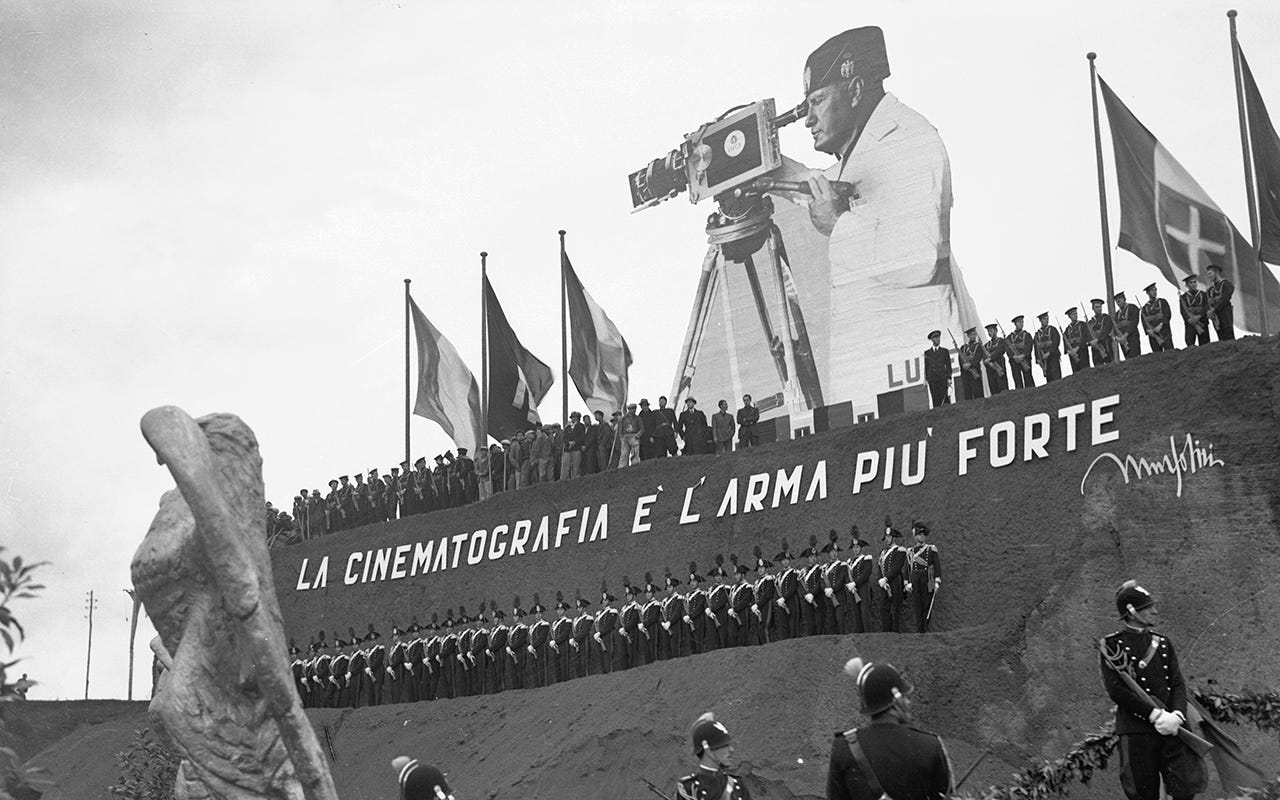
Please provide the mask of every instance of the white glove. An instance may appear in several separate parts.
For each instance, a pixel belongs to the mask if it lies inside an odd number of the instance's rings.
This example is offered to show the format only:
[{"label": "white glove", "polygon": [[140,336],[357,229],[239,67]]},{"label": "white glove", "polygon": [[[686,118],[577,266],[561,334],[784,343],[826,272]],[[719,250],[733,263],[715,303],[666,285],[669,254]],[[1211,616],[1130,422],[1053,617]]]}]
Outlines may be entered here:
[{"label": "white glove", "polygon": [[559,653],[559,648],[558,644],[554,641],[549,643],[550,648],[557,653]]},{"label": "white glove", "polygon": [[710,618],[715,619],[715,615],[709,607],[703,611],[705,615]]},{"label": "white glove", "polygon": [[388,666],[388,667],[385,668],[386,673],[391,676],[391,677],[394,681],[395,677],[395,674],[392,668]]},{"label": "white glove", "polygon": [[811,593],[806,593],[804,596],[805,601],[811,604],[815,603],[814,602],[814,595]]},{"label": "white glove", "polygon": [[1166,736],[1171,736],[1176,734],[1182,723],[1181,719],[1176,713],[1165,711],[1160,711],[1159,716],[1154,722],[1157,732]]},{"label": "white glove", "polygon": [[890,592],[890,587],[887,579],[882,578],[878,581],[878,585],[887,593]]},{"label": "white glove", "polygon": [[665,631],[669,632],[671,627],[671,621],[661,621],[661,625]]},{"label": "white glove", "polygon": [[753,605],[752,608],[753,615],[759,620],[762,620],[761,612],[758,605]]},{"label": "white glove", "polygon": [[781,608],[786,609],[786,602],[784,598],[780,597],[775,600],[776,604]]},{"label": "white glove", "polygon": [[913,589],[913,585],[910,583],[906,583],[904,587],[904,594],[908,594],[912,593]]},{"label": "white glove", "polygon": [[574,650],[578,650],[581,648],[580,647],[577,641],[572,639],[571,638],[570,643]]},{"label": "white glove", "polygon": [[739,616],[735,610],[731,609],[727,613],[736,621],[741,621]]},{"label": "white glove", "polygon": [[464,657],[461,653],[456,655],[457,660],[465,666],[466,662]]},{"label": "white glove", "polygon": [[824,589],[824,594],[828,597],[832,597],[834,593],[833,589],[829,587]]},{"label": "white glove", "polygon": [[535,648],[531,645],[527,645],[526,649],[529,653],[530,654],[536,656],[536,652]]},{"label": "white glove", "polygon": [[855,593],[857,588],[854,582],[851,581],[847,583],[846,582],[845,587],[846,591],[852,594]]},{"label": "white glove", "polygon": [[936,592],[940,586],[941,582],[940,578],[935,578],[934,583],[934,591]]},{"label": "white glove", "polygon": [[643,636],[647,639],[652,638],[648,631],[644,626],[639,629]]},{"label": "white glove", "polygon": [[683,620],[691,626],[692,626],[692,620],[690,616],[686,614],[685,616],[684,614]]},{"label": "white glove", "polygon": [[506,649],[508,655],[512,657],[513,659],[516,658],[516,655],[512,649],[509,645]]},{"label": "white glove", "polygon": [[368,667],[367,666],[364,670],[364,671],[368,676],[372,677],[373,675],[372,669]]}]

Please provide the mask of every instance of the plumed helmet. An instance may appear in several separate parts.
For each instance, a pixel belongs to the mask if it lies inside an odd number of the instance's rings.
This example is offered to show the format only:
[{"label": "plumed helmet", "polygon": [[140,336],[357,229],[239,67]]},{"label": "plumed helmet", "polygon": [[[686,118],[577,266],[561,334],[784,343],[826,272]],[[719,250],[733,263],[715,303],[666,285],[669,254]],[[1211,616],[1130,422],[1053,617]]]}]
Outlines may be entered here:
[{"label": "plumed helmet", "polygon": [[452,791],[443,773],[436,767],[424,764],[416,760],[401,756],[392,761],[393,770],[398,768],[400,796],[401,800],[437,800],[441,798],[452,800],[453,796]]},{"label": "plumed helmet", "polygon": [[753,547],[753,555],[757,557],[762,557],[762,549],[760,544],[755,544]]},{"label": "plumed helmet", "polygon": [[690,573],[697,573],[697,565],[695,561],[691,561],[689,564],[689,569]]},{"label": "plumed helmet", "polygon": [[1125,618],[1132,611],[1139,611],[1152,606],[1155,602],[1154,597],[1145,589],[1137,584],[1135,580],[1127,580],[1117,591],[1115,597],[1116,608],[1121,619]]},{"label": "plumed helmet", "polygon": [[816,545],[818,541],[816,534],[811,534],[809,538],[809,543],[811,547]]},{"label": "plumed helmet", "polygon": [[872,662],[864,662],[861,658],[855,657],[846,663],[844,671],[856,680],[862,712],[868,715],[874,715],[889,709],[898,697],[910,694],[914,688],[890,663],[878,664]]},{"label": "plumed helmet", "polygon": [[718,552],[715,556],[714,560],[717,566],[721,566],[724,562],[724,555]]},{"label": "plumed helmet", "polygon": [[690,729],[690,737],[695,755],[701,756],[704,751],[702,744],[705,740],[708,748],[715,749],[722,747],[730,743],[731,739],[730,733],[722,723],[716,720],[713,713],[707,712],[700,716],[693,724]]}]

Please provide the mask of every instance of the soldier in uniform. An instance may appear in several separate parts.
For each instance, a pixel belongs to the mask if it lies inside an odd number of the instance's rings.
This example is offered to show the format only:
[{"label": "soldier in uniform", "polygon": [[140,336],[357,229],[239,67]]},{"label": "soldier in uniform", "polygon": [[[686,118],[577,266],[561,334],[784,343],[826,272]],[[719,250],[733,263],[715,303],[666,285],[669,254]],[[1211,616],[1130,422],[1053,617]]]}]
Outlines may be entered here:
[{"label": "soldier in uniform", "polygon": [[513,624],[509,636],[504,662],[507,673],[505,684],[509,689],[520,689],[525,687],[525,663],[528,656],[527,648],[529,643],[529,628],[525,621],[526,613],[521,604],[519,596],[513,598],[512,605],[512,614]]},{"label": "soldier in uniform", "polygon": [[874,558],[867,552],[869,544],[860,537],[856,524],[852,529],[850,547],[853,557],[850,562],[848,591],[853,599],[852,618],[852,633],[872,633],[871,608],[872,604],[871,587],[875,564]]},{"label": "soldier in uniform", "polygon": [[450,786],[444,773],[438,768],[404,756],[399,756],[392,761],[392,767],[398,774],[399,800],[455,800]]},{"label": "soldier in uniform", "polygon": [[1091,367],[1091,348],[1089,344],[1090,336],[1087,324],[1077,319],[1078,309],[1072,306],[1065,311],[1070,321],[1063,332],[1063,340],[1073,375]]},{"label": "soldier in uniform", "polygon": [[[693,655],[702,653],[708,622],[704,612],[706,607],[706,593],[701,587],[706,581],[698,572],[697,562],[690,561],[689,566],[689,576],[686,582],[687,592],[683,622],[688,626],[687,631],[688,646],[686,654]],[[703,608],[695,614],[691,609],[690,605],[699,605]]]},{"label": "soldier in uniform", "polygon": [[1152,353],[1175,349],[1170,323],[1171,319],[1171,310],[1168,302],[1157,296],[1157,284],[1153,282],[1144,289],[1149,300],[1141,308],[1141,314],[1143,329],[1147,336]]},{"label": "soldier in uniform", "polygon": [[758,408],[753,405],[751,394],[743,395],[743,406],[737,410],[736,419],[738,434],[738,442],[737,447],[740,449],[758,444],[758,436],[756,432],[756,427],[759,423],[760,413]]},{"label": "soldier in uniform", "polygon": [[571,645],[573,649],[575,664],[574,673],[576,677],[585,677],[592,674],[592,668],[591,647],[593,646],[594,616],[589,610],[591,603],[578,592],[575,599],[575,607],[578,613],[574,619]]},{"label": "soldier in uniform", "polygon": [[687,655],[687,643],[689,638],[684,621],[686,614],[684,597],[678,592],[679,581],[673,578],[668,570],[666,577],[667,596],[662,600],[661,634],[659,640],[658,659],[667,660]]},{"label": "soldier in uniform", "polygon": [[819,598],[823,607],[824,616],[823,629],[828,634],[843,634],[847,632],[844,617],[849,601],[845,587],[847,571],[847,566],[843,564],[840,554],[845,549],[838,544],[838,535],[835,529],[829,529],[829,541],[821,547],[822,560],[826,561],[823,571],[823,597]]},{"label": "soldier in uniform", "polygon": [[748,643],[762,645],[770,641],[770,630],[773,624],[774,602],[778,598],[777,580],[770,572],[774,564],[763,558],[761,546],[757,544],[754,548],[756,579],[752,588],[753,599],[749,624],[750,630]]},{"label": "soldier in uniform", "polygon": [[368,524],[372,521],[371,512],[371,503],[368,484],[364,483],[364,477],[363,473],[355,472],[355,484],[353,488],[353,500],[356,508],[354,527],[360,527]]},{"label": "soldier in uniform", "polygon": [[909,696],[914,689],[891,664],[864,663],[859,657],[846,663],[845,672],[856,679],[861,711],[870,718],[870,724],[835,734],[827,779],[827,799],[832,800],[879,800],[884,796],[895,800],[944,800],[954,793],[952,770],[945,746],[937,735],[912,725]]},{"label": "soldier in uniform", "polygon": [[825,617],[822,587],[822,565],[818,563],[820,552],[816,534],[811,534],[808,547],[803,550],[800,555],[805,561],[801,579],[801,589],[804,601],[800,603],[801,635],[808,636],[818,635],[826,632],[824,627]]},{"label": "soldier in uniform", "polygon": [[391,467],[388,475],[384,477],[384,503],[387,519],[391,521],[402,517],[401,501],[400,467]]},{"label": "soldier in uniform", "polygon": [[940,346],[941,330],[933,330],[927,336],[932,345],[924,351],[923,358],[925,379],[929,387],[933,408],[950,403],[949,393],[952,376],[952,364],[950,351]]},{"label": "soldier in uniform", "polygon": [[1140,355],[1140,339],[1139,330],[1140,312],[1136,305],[1127,303],[1126,294],[1122,291],[1115,294],[1113,298],[1116,304],[1115,329],[1114,338],[1119,347],[1120,353],[1127,360]]},{"label": "soldier in uniform", "polygon": [[568,643],[571,638],[573,620],[569,617],[571,606],[566,602],[562,591],[556,590],[556,602],[553,608],[556,617],[552,624],[550,639],[548,645],[551,654],[554,678],[557,683],[569,680],[574,677],[571,647]]},{"label": "soldier in uniform", "polygon": [[[1175,800],[1186,800],[1207,789],[1207,776],[1203,760],[1175,735],[1186,723],[1187,690],[1172,643],[1168,637],[1154,632],[1158,617],[1153,596],[1132,580],[1124,583],[1115,595],[1115,603],[1124,627],[1100,641],[1100,668],[1103,684],[1110,698],[1116,705],[1115,731],[1119,738],[1122,789],[1129,800],[1160,800],[1162,780],[1167,795]],[[1133,685],[1145,691],[1145,697],[1124,680],[1122,674],[1132,679]]]},{"label": "soldier in uniform", "polygon": [[1207,293],[1209,306],[1208,317],[1213,323],[1214,331],[1219,341],[1235,339],[1234,330],[1232,297],[1234,293],[1234,286],[1229,280],[1223,279],[1223,269],[1218,264],[1209,264],[1207,268],[1212,282]]},{"label": "soldier in uniform", "polygon": [[1105,301],[1100,298],[1095,298],[1091,300],[1093,316],[1088,322],[1090,337],[1090,345],[1092,349],[1094,362],[1096,366],[1113,363],[1114,359],[1114,324],[1109,314],[1104,311]]},{"label": "soldier in uniform", "polygon": [[1030,333],[1024,330],[1024,315],[1020,314],[1011,319],[1016,328],[1006,338],[1009,360],[1009,369],[1014,381],[1014,389],[1031,388],[1035,386],[1031,365],[1034,357],[1034,338]]},{"label": "soldier in uniform", "polygon": [[1045,311],[1037,316],[1040,326],[1034,336],[1035,360],[1042,370],[1046,383],[1058,380],[1062,377],[1061,368],[1061,337],[1059,331],[1053,326],[1049,324],[1049,312]]},{"label": "soldier in uniform", "polygon": [[677,414],[675,410],[667,406],[668,399],[664,396],[659,396],[659,407],[656,412],[659,418],[656,430],[656,446],[660,449],[665,447],[665,451],[658,454],[663,456],[669,455],[673,456],[678,454],[676,439]]},{"label": "soldier in uniform", "polygon": [[782,550],[774,557],[779,566],[779,571],[775,580],[777,588],[775,605],[780,611],[774,615],[776,639],[797,638],[800,634],[800,606],[802,593],[799,589],[801,575],[799,571],[791,566],[794,559],[785,540],[781,542]]},{"label": "soldier in uniform", "polygon": [[332,534],[344,530],[343,519],[343,513],[338,493],[339,483],[337,479],[331,479],[328,484],[330,490],[326,498],[325,515],[326,533]]},{"label": "soldier in uniform", "polygon": [[650,664],[659,659],[661,630],[659,624],[662,619],[662,588],[655,584],[651,572],[645,572],[644,601],[641,608],[641,628],[642,642],[640,664]]},{"label": "soldier in uniform", "polygon": [[729,731],[709,712],[700,716],[691,726],[690,733],[694,753],[699,759],[698,770],[679,779],[676,788],[676,800],[750,800],[749,792],[739,779],[728,772],[734,765],[733,748]]},{"label": "soldier in uniform", "polygon": [[1008,343],[998,335],[998,324],[994,323],[985,326],[989,340],[982,346],[983,351],[982,360],[989,389],[992,396],[1008,389],[1008,370],[1005,357],[1008,352]]},{"label": "soldier in uniform", "polygon": [[[415,463],[416,471],[414,475],[414,484],[416,505],[415,513],[421,514],[436,510],[440,505],[432,471],[428,467],[426,457],[420,457]],[[437,456],[437,464],[442,458]]]},{"label": "soldier in uniform", "polygon": [[906,551],[898,541],[903,535],[886,520],[886,526],[883,541],[886,546],[879,557],[880,617],[882,632],[902,633],[902,617],[907,558]]},{"label": "soldier in uniform", "polygon": [[980,369],[981,369],[985,351],[982,344],[978,342],[976,327],[965,330],[967,341],[960,349],[959,355],[962,383],[963,400],[981,399],[985,396]]},{"label": "soldier in uniform", "polygon": [[343,523],[343,530],[351,529],[360,525],[358,500],[355,489],[349,482],[349,475],[339,476],[340,485],[338,492],[339,505],[342,511]]},{"label": "soldier in uniform", "polygon": [[933,601],[935,593],[940,586],[941,572],[940,556],[935,545],[928,542],[930,531],[924,522],[914,522],[912,528],[915,542],[908,552],[909,566],[909,582],[905,590],[913,596],[918,633],[928,633]]},{"label": "soldier in uniform", "polygon": [[534,620],[529,624],[530,634],[530,641],[526,651],[530,657],[526,659],[526,672],[524,678],[525,688],[534,688],[546,686],[555,679],[549,662],[552,654],[549,645],[551,638],[551,626],[549,621],[545,619],[547,609],[540,601],[539,593],[533,593],[533,604],[528,611]]},{"label": "soldier in uniform", "polygon": [[1185,336],[1185,343],[1187,347],[1209,343],[1209,337],[1207,317],[1209,309],[1209,299],[1207,293],[1199,289],[1198,280],[1195,275],[1188,275],[1184,280],[1185,292],[1179,297],[1180,312],[1184,320]]}]

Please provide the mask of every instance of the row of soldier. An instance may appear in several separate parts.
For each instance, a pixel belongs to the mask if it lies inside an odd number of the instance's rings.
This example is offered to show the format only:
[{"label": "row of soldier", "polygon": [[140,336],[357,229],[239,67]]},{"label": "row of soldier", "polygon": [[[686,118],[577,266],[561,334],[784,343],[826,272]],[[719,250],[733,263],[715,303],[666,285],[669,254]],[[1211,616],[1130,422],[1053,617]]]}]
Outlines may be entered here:
[{"label": "row of soldier", "polygon": [[322,496],[319,489],[302,489],[293,501],[293,517],[303,539],[488,499],[496,493],[593,474],[646,459],[677,454],[676,435],[682,436],[687,454],[733,450],[732,435],[738,434],[738,448],[754,445],[759,414],[747,394],[735,418],[728,414],[725,400],[710,425],[692,398],[686,402],[686,411],[677,416],[662,396],[657,409],[650,409],[648,399],[641,399],[639,412],[633,403],[607,421],[599,410],[593,416],[572,412],[568,426],[538,423],[531,429],[479,450],[473,459],[464,447],[435,456],[435,467],[429,469],[426,458],[418,458],[411,470],[406,460],[383,477],[375,467],[367,475],[341,476],[329,481],[329,494]]},{"label": "row of soldier", "polygon": [[[1034,334],[1024,330],[1024,316],[1013,317],[1014,330],[1006,334],[999,322],[986,325],[988,341],[979,343],[976,328],[965,330],[966,343],[957,346],[962,400],[978,399],[1010,389],[1030,388],[1036,385],[1032,365],[1038,366],[1046,383],[1062,378],[1061,358],[1065,349],[1073,374],[1090,368],[1137,357],[1142,353],[1141,336],[1146,335],[1150,353],[1176,349],[1170,304],[1158,295],[1158,287],[1154,282],[1143,289],[1149,299],[1140,307],[1128,302],[1124,291],[1115,294],[1116,313],[1114,318],[1103,310],[1106,301],[1096,297],[1090,303],[1094,315],[1085,320],[1078,319],[1080,311],[1075,306],[1066,310],[1068,324],[1061,330],[1050,322],[1049,311],[1038,314],[1039,327]],[[1207,277],[1210,283],[1208,290],[1199,289],[1199,279],[1192,274],[1184,279],[1186,290],[1178,298],[1187,347],[1209,343],[1211,327],[1219,341],[1234,339],[1233,284],[1222,277],[1222,269],[1209,264]],[[925,375],[935,407],[949,402],[952,370],[950,351],[941,347],[941,331],[932,331],[928,337],[933,345],[924,353]]]},{"label": "row of soldier", "polygon": [[903,632],[906,601],[911,600],[918,632],[927,632],[941,584],[941,560],[924,523],[913,523],[913,546],[901,545],[902,534],[886,520],[883,551],[874,557],[854,525],[847,550],[833,529],[823,546],[813,534],[798,566],[786,542],[771,562],[756,544],[753,567],[718,554],[706,578],[692,561],[685,582],[667,572],[661,585],[647,572],[642,587],[624,578],[621,604],[602,583],[598,611],[578,592],[572,607],[560,591],[550,616],[536,593],[527,611],[515,597],[510,622],[495,602],[483,603],[473,618],[462,607],[421,626],[416,619],[403,631],[393,627],[391,646],[381,644],[371,624],[367,636],[325,642],[323,630],[305,654],[290,644],[295,679],[304,704],[310,707],[344,707],[447,698],[540,686],[730,647],[757,645],[802,636],[876,631]]}]

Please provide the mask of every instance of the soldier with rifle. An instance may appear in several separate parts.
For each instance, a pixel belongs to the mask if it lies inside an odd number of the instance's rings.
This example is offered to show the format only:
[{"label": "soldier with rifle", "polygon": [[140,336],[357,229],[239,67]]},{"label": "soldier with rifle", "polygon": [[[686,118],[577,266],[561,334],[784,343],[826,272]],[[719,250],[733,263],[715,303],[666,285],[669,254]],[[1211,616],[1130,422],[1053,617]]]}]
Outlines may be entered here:
[{"label": "soldier with rifle", "polygon": [[335,479],[331,479],[328,484],[330,490],[326,497],[324,510],[325,530],[326,534],[331,534],[343,530],[341,506],[338,497],[339,482]]},{"label": "soldier with rifle", "polygon": [[1045,311],[1037,316],[1040,326],[1034,335],[1035,360],[1042,370],[1046,383],[1061,379],[1061,336],[1057,328],[1049,323],[1049,312]]},{"label": "soldier with rifle", "polygon": [[940,556],[936,547],[927,541],[930,531],[924,522],[913,522],[912,529],[915,542],[908,552],[909,566],[909,581],[905,590],[913,596],[918,633],[928,632],[935,597],[941,583],[941,569]]},{"label": "soldier with rifle", "polygon": [[1121,291],[1114,295],[1115,306],[1116,310],[1114,339],[1125,360],[1136,357],[1140,354],[1140,347],[1139,326],[1140,312],[1136,305],[1128,303],[1125,293]]},{"label": "soldier with rifle", "polygon": [[1007,367],[1005,357],[1008,352],[1008,346],[1006,342],[998,333],[999,323],[985,325],[988,337],[988,341],[983,345],[983,363],[990,392],[992,396],[1008,389]]},{"label": "soldier with rifle", "polygon": [[1186,347],[1209,344],[1209,336],[1207,318],[1209,307],[1209,299],[1207,293],[1199,289],[1197,276],[1189,275],[1183,280],[1186,290],[1180,297],[1179,303],[1181,314],[1184,320],[1185,336]]},{"label": "soldier with rifle", "polygon": [[1115,604],[1124,628],[1099,640],[1101,678],[1108,695],[1116,705],[1115,731],[1119,738],[1122,789],[1129,800],[1160,800],[1162,780],[1166,794],[1174,800],[1188,800],[1207,788],[1207,773],[1198,749],[1208,744],[1186,727],[1187,689],[1172,643],[1167,636],[1154,631],[1158,618],[1154,597],[1134,581],[1126,581],[1115,594]]},{"label": "soldier with rifle", "polygon": [[1147,336],[1152,353],[1175,349],[1170,325],[1171,319],[1171,312],[1169,304],[1165,299],[1157,297],[1157,284],[1153,282],[1144,289],[1148,298],[1148,302],[1144,304],[1141,310],[1143,329]]},{"label": "soldier with rifle", "polygon": [[1063,340],[1073,375],[1091,367],[1091,349],[1088,344],[1091,338],[1087,324],[1077,318],[1079,312],[1077,308],[1071,307],[1065,311],[1069,321],[1063,332]]},{"label": "soldier with rifle", "polygon": [[1218,341],[1231,340],[1235,339],[1234,330],[1232,297],[1234,293],[1234,286],[1231,281],[1224,279],[1222,268],[1216,264],[1209,264],[1207,268],[1212,283],[1207,293],[1209,306],[1208,315],[1213,324]]},{"label": "soldier with rifle", "polygon": [[1034,340],[1032,334],[1024,330],[1024,314],[1013,317],[1012,322],[1015,326],[1015,330],[1007,335],[1005,339],[1008,348],[1009,368],[1013,378],[1015,389],[1030,388],[1035,386],[1033,375],[1031,368],[1033,358],[1038,359],[1034,346]]},{"label": "soldier with rifle", "polygon": [[983,346],[977,339],[977,327],[965,330],[967,339],[965,344],[959,348],[959,359],[961,372],[963,400],[981,399],[985,396],[984,392],[981,371],[982,365],[985,353]]},{"label": "soldier with rifle", "polygon": [[871,614],[872,598],[871,592],[872,578],[875,568],[875,561],[867,551],[869,544],[860,537],[858,528],[855,524],[851,530],[851,538],[850,549],[853,556],[849,563],[849,582],[846,587],[852,600],[851,617],[851,633],[872,633],[872,618]]},{"label": "soldier with rifle", "polygon": [[890,519],[886,517],[883,541],[886,546],[879,558],[880,615],[881,631],[901,633],[907,557],[906,549],[899,543],[902,537],[902,533],[892,526]]},{"label": "soldier with rifle", "polygon": [[1090,345],[1092,349],[1095,365],[1111,364],[1114,360],[1114,337],[1115,327],[1110,315],[1104,311],[1105,301],[1100,298],[1093,298],[1091,302],[1094,316],[1087,322],[1090,334]]}]

